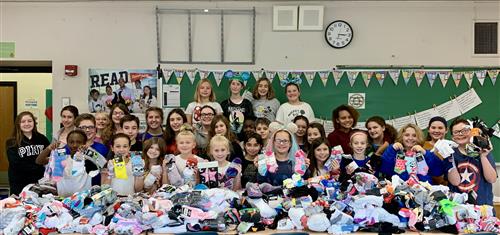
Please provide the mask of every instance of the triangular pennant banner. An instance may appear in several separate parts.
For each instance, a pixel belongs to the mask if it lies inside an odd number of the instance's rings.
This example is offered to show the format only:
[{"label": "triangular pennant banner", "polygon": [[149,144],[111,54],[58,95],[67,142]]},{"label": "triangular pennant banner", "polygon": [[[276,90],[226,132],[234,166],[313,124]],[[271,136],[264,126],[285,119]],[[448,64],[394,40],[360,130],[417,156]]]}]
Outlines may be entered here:
[{"label": "triangular pennant banner", "polygon": [[459,86],[461,78],[463,74],[463,72],[452,72],[452,76],[455,84],[457,88]]},{"label": "triangular pennant banner", "polygon": [[202,76],[201,72],[197,70],[196,70],[191,74],[189,75],[189,79],[191,83],[192,84],[193,84],[196,77],[196,74],[198,74],[202,80],[205,77],[203,76]]},{"label": "triangular pennant banner", "polygon": [[226,72],[222,71],[214,71],[216,72],[212,72],[214,76],[215,82],[216,80],[216,85],[219,86],[220,86],[220,84],[224,76],[224,73]]},{"label": "triangular pennant banner", "polygon": [[196,76],[196,73],[199,71],[197,70],[188,70],[187,73],[188,77],[191,82],[192,84]]},{"label": "triangular pennant banner", "polygon": [[384,71],[376,71],[375,73],[374,71],[374,75],[378,82],[379,82],[380,86],[384,86],[383,85],[385,78],[386,72]]},{"label": "triangular pennant banner", "polygon": [[467,83],[468,83],[469,87],[473,86],[472,85],[473,78],[474,76],[474,72],[472,71],[466,71],[468,72],[464,72],[463,74]]},{"label": "triangular pennant banner", "polygon": [[256,70],[251,72],[253,75],[255,79],[256,80],[257,80],[263,77],[267,77],[265,75],[265,70],[261,69],[262,70]]},{"label": "triangular pennant banner", "polygon": [[361,74],[364,82],[366,86],[367,87],[368,87],[370,82],[371,78],[373,72],[369,71],[361,71]]},{"label": "triangular pennant banner", "polygon": [[417,70],[419,71],[414,71],[414,76],[416,80],[417,86],[418,88],[423,80],[425,73],[425,71],[421,70]]},{"label": "triangular pennant banner", "polygon": [[286,79],[288,75],[288,72],[284,71],[286,72],[281,71],[277,72],[277,73],[280,80]]},{"label": "triangular pennant banner", "polygon": [[488,74],[493,84],[494,86],[496,82],[496,80],[497,78],[500,71],[500,70],[490,70],[489,69]]},{"label": "triangular pennant banner", "polygon": [[388,73],[392,80],[393,80],[394,84],[396,84],[397,85],[399,77],[400,71],[398,70],[389,70]]},{"label": "triangular pennant banner", "polygon": [[163,69],[163,71],[166,82],[168,82],[169,78],[170,80],[171,75],[174,71],[173,69]]},{"label": "triangular pennant banner", "polygon": [[325,87],[328,79],[329,73],[331,71],[318,71],[318,73],[322,82]]},{"label": "triangular pennant banner", "polygon": [[357,71],[347,71],[347,75],[349,82],[351,86],[352,87],[355,82],[357,76],[359,72]]},{"label": "triangular pennant banner", "polygon": [[413,72],[413,70],[402,70],[401,73],[403,77],[405,84],[407,85],[410,79]]},{"label": "triangular pennant banner", "polygon": [[432,87],[437,77],[438,73],[434,71],[430,71],[426,73],[426,76],[429,82],[430,86],[431,87]]},{"label": "triangular pennant banner", "polygon": [[450,72],[439,72],[438,75],[443,87],[445,87],[450,76]]},{"label": "triangular pennant banner", "polygon": [[334,79],[335,85],[339,85],[337,84],[339,83],[344,71],[337,70],[333,70],[332,73]]},{"label": "triangular pennant banner", "polygon": [[475,71],[476,76],[481,86],[484,84],[484,81],[486,77],[486,71],[484,70],[478,70],[480,71]]},{"label": "triangular pennant banner", "polygon": [[181,70],[176,70],[175,73],[176,79],[178,84],[180,84],[181,83],[184,76],[185,71]]},{"label": "triangular pennant banner", "polygon": [[312,86],[312,85],[316,72],[312,72],[308,71],[309,72],[304,72],[304,74],[306,78],[307,82],[310,85],[308,86]]}]

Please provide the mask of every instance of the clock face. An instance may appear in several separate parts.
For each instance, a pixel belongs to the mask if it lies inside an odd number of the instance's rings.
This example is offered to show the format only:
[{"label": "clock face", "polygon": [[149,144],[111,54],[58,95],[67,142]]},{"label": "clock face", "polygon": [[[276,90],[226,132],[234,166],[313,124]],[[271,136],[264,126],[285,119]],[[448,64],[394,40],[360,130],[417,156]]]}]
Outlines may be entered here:
[{"label": "clock face", "polygon": [[326,40],[329,45],[335,48],[343,48],[347,46],[352,41],[353,37],[353,31],[351,26],[346,22],[341,20],[337,20],[328,25],[328,26],[325,31],[325,38]]}]

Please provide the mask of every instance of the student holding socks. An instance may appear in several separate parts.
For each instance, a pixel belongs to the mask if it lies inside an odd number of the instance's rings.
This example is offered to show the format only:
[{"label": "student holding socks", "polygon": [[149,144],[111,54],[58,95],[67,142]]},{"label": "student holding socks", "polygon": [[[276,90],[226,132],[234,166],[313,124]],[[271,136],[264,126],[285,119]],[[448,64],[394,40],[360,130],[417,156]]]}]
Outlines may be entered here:
[{"label": "student holding socks", "polygon": [[246,119],[254,119],[253,107],[249,100],[245,99],[240,95],[241,91],[244,87],[244,81],[240,75],[236,75],[230,78],[230,96],[228,99],[221,102],[221,106],[223,111],[224,116],[229,119],[230,123],[230,129],[237,135],[239,140],[242,140],[244,135],[243,128],[243,124]]},{"label": "student holding socks", "polygon": [[[87,137],[87,141],[85,145],[95,150],[104,157],[106,157],[109,151],[107,147],[103,144],[96,141],[96,124],[95,117],[90,114],[85,113],[78,116],[75,121],[75,125],[81,130],[84,131]],[[87,173],[98,169],[97,166],[90,161],[86,159],[85,164]],[[100,185],[101,181],[101,176],[99,174],[92,178],[92,185]]]},{"label": "student holding socks", "polygon": [[107,164],[108,168],[108,177],[104,177],[103,184],[107,184],[111,185],[112,189],[117,192],[117,196],[127,196],[143,190],[144,186],[144,176],[135,176],[132,170],[132,166],[130,154],[130,139],[125,133],[119,133],[113,136],[111,149],[113,154],[113,159],[109,160]]},{"label": "student holding socks", "polygon": [[382,163],[380,169],[381,173],[385,174],[387,179],[396,174],[406,181],[413,176],[420,181],[431,181],[431,176],[438,176],[443,174],[443,162],[433,153],[422,148],[424,141],[423,134],[419,127],[413,124],[407,124],[400,129],[395,143],[386,149],[382,156]]},{"label": "student holding socks", "polygon": [[[428,132],[426,140],[423,146],[423,148],[427,150],[431,150],[434,148],[434,144],[439,140],[440,140],[444,139],[448,131],[447,126],[447,122],[443,117],[437,116],[430,119],[427,130],[428,130]],[[433,179],[434,184],[440,184],[447,185],[447,181],[445,180],[443,176],[437,176],[433,177]],[[435,154],[439,157],[442,158],[438,153]]]},{"label": "student holding socks", "polygon": [[493,149],[490,142],[489,148],[483,148],[478,152],[471,152],[466,150],[466,146],[470,144],[471,136],[471,127],[467,120],[457,118],[451,123],[450,127],[453,141],[457,143],[458,147],[452,155],[445,160],[445,168],[447,173],[450,189],[455,192],[466,193],[469,195],[469,202],[478,205],[488,205],[493,206],[493,192],[492,185],[497,181],[497,175],[494,158],[491,152]]},{"label": "student holding socks", "polygon": [[306,117],[310,122],[314,122],[315,119],[313,110],[309,104],[300,100],[300,90],[299,85],[294,83],[290,82],[285,87],[286,94],[288,101],[280,106],[277,112],[276,117],[276,121],[280,123],[285,125],[293,121],[294,117],[301,115]]},{"label": "student holding socks", "polygon": [[[259,156],[258,171],[259,171],[258,180],[260,184],[265,182],[275,186],[279,186],[283,185],[283,181],[292,177],[295,172],[295,168],[296,164],[295,157],[299,147],[294,138],[294,133],[297,128],[295,124],[287,125],[287,128],[282,128],[275,131],[271,137],[267,146],[264,150],[265,154]],[[262,165],[261,164],[262,157],[267,160],[266,158],[275,158],[275,160],[271,160],[271,162],[276,162],[274,169],[264,168],[266,164]],[[308,169],[302,177],[305,179],[309,178],[310,173]],[[307,170],[310,162],[309,158],[305,158],[305,164]]]},{"label": "student holding socks", "polygon": [[228,160],[230,153],[230,145],[228,139],[221,135],[217,135],[212,137],[209,144],[209,155],[213,161],[216,161],[218,165],[218,170],[219,188],[224,188],[236,191],[241,189],[241,176],[242,168],[241,164],[230,162]]},{"label": "student holding socks", "polygon": [[61,117],[61,122],[62,126],[60,130],[53,136],[53,142],[59,142],[63,145],[67,143],[66,138],[69,132],[76,129],[74,122],[75,119],[79,114],[78,108],[72,105],[64,106],[60,113]]},{"label": "student holding socks", "polygon": [[270,122],[275,121],[277,112],[280,106],[280,102],[275,98],[275,94],[271,84],[270,80],[264,77],[258,79],[256,84],[252,92],[252,100],[249,100],[252,102],[253,108],[254,113],[257,118],[266,118]]},{"label": "student holding socks", "polygon": [[161,108],[157,107],[151,107],[146,110],[145,114],[146,122],[147,127],[144,133],[139,134],[139,140],[142,142],[149,139],[153,137],[163,137],[164,133],[164,131],[162,127],[163,119],[164,121],[163,111]]},{"label": "student holding socks", "polygon": [[325,162],[329,159],[331,152],[331,148],[328,144],[327,138],[320,138],[318,139],[314,139],[310,145],[310,149],[308,153],[308,160],[309,158],[311,163],[309,166],[309,170],[311,173],[311,177],[314,177],[326,175],[338,175],[340,171],[339,172],[340,166],[336,160],[332,162],[331,170],[329,172],[325,167]]},{"label": "student holding socks", "polygon": [[167,154],[178,154],[177,146],[175,140],[176,135],[179,133],[181,128],[184,123],[187,123],[187,118],[183,110],[178,108],[171,110],[167,116],[165,133],[164,138],[166,142],[166,148],[165,150]]},{"label": "student holding socks", "polygon": [[244,142],[244,146],[245,154],[244,158],[242,160],[242,169],[243,169],[241,182],[243,186],[248,182],[257,182],[257,168],[254,163],[261,151],[264,145],[263,141],[260,135],[256,133],[252,133],[247,136]]},{"label": "student holding socks", "polygon": [[7,157],[9,164],[8,172],[10,191],[11,194],[19,195],[19,194],[24,187],[29,184],[38,182],[44,175],[44,167],[35,163],[36,159],[43,149],[47,148],[51,142],[42,134],[38,132],[37,127],[36,119],[32,113],[27,111],[17,114],[15,121],[13,135],[6,141]]},{"label": "student holding socks", "polygon": [[229,122],[227,118],[225,116],[221,115],[216,115],[212,120],[209,132],[210,139],[214,136],[218,134],[222,135],[228,139],[231,142],[232,148],[230,149],[231,153],[229,160],[230,161],[235,160],[233,159],[238,158],[242,159],[244,157],[242,149],[238,142],[238,141],[235,135],[229,128]]},{"label": "student holding socks", "polygon": [[164,140],[162,138],[154,137],[143,143],[142,157],[146,163],[144,168],[145,172],[144,184],[144,188],[146,192],[153,193],[157,189],[163,185],[168,183],[167,169],[162,167],[164,161],[166,145]]},{"label": "student holding socks", "polygon": [[350,135],[356,125],[357,121],[359,117],[359,113],[351,106],[343,104],[334,109],[332,113],[332,119],[334,127],[334,131],[328,135],[328,139],[330,146],[334,147],[338,145],[342,147],[344,153],[348,154],[352,154],[352,150],[349,144]]},{"label": "student holding socks", "polygon": [[206,78],[199,80],[196,88],[194,96],[194,101],[188,104],[185,111],[187,118],[189,124],[194,126],[194,124],[200,123],[200,110],[202,106],[206,105],[210,106],[216,110],[216,114],[219,114],[223,112],[220,104],[216,102],[216,96],[212,88],[210,81]]},{"label": "student holding socks", "polygon": [[390,145],[388,144],[393,144],[396,138],[397,134],[397,130],[391,125],[387,124],[383,118],[379,116],[373,116],[368,119],[365,124],[369,134],[368,138],[370,146],[368,154],[372,155],[371,166],[378,169],[380,166],[381,162],[380,158],[386,149]]}]

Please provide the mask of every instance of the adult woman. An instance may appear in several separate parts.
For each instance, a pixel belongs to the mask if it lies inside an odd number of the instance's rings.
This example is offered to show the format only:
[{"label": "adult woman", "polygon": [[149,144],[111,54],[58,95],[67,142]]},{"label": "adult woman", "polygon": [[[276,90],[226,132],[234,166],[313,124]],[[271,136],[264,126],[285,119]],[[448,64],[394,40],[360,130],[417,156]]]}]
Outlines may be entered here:
[{"label": "adult woman", "polygon": [[200,155],[206,155],[206,148],[209,142],[209,132],[211,123],[216,113],[216,110],[212,107],[208,105],[204,105],[200,110],[200,123],[197,125],[195,125],[195,129],[196,145],[198,151],[197,154]]},{"label": "adult woman", "polygon": [[66,138],[69,132],[76,129],[74,122],[75,119],[79,114],[78,108],[72,105],[64,106],[60,113],[62,126],[60,130],[53,136],[54,140],[54,142],[59,142],[62,144],[60,145],[65,145],[67,142]]},{"label": "adult woman", "polygon": [[181,126],[185,123],[187,123],[187,117],[183,110],[179,108],[178,108],[171,110],[167,116],[166,123],[165,133],[166,147],[166,151],[164,151],[168,154],[179,154],[178,150],[177,152],[177,147],[175,139],[177,134],[180,132]]},{"label": "adult woman", "polygon": [[112,106],[110,110],[111,123],[111,130],[113,135],[117,133],[121,133],[122,131],[121,127],[120,126],[120,120],[126,115],[130,114],[128,107],[121,103],[117,103]]},{"label": "adult woman", "polygon": [[334,127],[334,131],[328,135],[328,139],[330,146],[334,147],[340,144],[345,154],[352,154],[352,150],[349,144],[350,140],[350,135],[356,125],[357,121],[359,117],[359,113],[351,106],[343,104],[339,106],[332,111],[332,119]]},{"label": "adult woman", "polygon": [[147,85],[143,87],[142,96],[141,94],[139,102],[135,102],[134,105],[134,109],[133,107],[134,112],[145,112],[149,107],[153,107],[157,106],[157,101],[156,97],[152,94],[152,90],[150,86]]},{"label": "adult woman", "polygon": [[7,140],[6,144],[7,150],[7,156],[9,163],[8,173],[10,189],[10,193],[18,195],[25,186],[29,184],[38,182],[39,179],[43,177],[44,171],[44,167],[34,163],[37,157],[50,143],[48,139],[42,134],[38,132],[34,115],[31,112],[25,111],[17,115],[15,121],[14,130],[11,138]]},{"label": "adult woman", "polygon": [[279,108],[276,115],[276,121],[277,121],[283,124],[287,124],[293,121],[294,117],[301,115],[306,117],[310,122],[314,122],[315,118],[314,116],[314,112],[309,104],[300,100],[300,89],[298,85],[294,83],[288,83],[285,87],[286,94],[288,102],[282,104]]},{"label": "adult woman", "polygon": [[98,112],[95,114],[96,126],[96,134],[95,141],[100,143],[107,144],[111,138],[112,133],[111,126],[111,121],[109,116],[107,112],[101,111],[102,112]]}]

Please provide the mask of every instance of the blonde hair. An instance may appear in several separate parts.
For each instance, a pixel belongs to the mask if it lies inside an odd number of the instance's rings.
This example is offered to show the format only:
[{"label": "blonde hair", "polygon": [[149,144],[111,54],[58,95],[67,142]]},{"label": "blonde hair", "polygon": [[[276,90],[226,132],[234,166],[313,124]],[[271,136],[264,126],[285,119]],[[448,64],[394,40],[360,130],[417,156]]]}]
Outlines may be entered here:
[{"label": "blonde hair", "polygon": [[207,82],[210,86],[211,90],[210,94],[209,99],[210,102],[214,102],[216,99],[216,98],[212,85],[208,79],[206,78],[202,78],[198,83],[195,90],[194,96],[194,100],[197,102],[201,102],[201,98],[199,93],[199,89],[203,83]]},{"label": "blonde hair", "polygon": [[400,128],[400,129],[398,132],[396,140],[396,142],[403,143],[402,138],[405,131],[409,128],[413,128],[415,131],[418,145],[423,145],[425,140],[424,137],[422,130],[416,125],[414,124],[407,124]]},{"label": "blonde hair", "polygon": [[104,111],[100,111],[95,114],[95,118],[97,119],[97,117],[102,115],[106,120],[106,123],[104,129],[100,130],[96,129],[97,131],[96,130],[97,135],[101,138],[103,144],[107,144],[110,140],[113,134],[112,125],[112,121],[110,117],[108,112]]},{"label": "blonde hair", "polygon": [[218,145],[224,145],[227,149],[229,154],[227,155],[229,156],[231,151],[230,147],[230,143],[228,139],[225,136],[218,134],[211,138],[208,147],[208,154],[212,160],[214,160],[212,155],[211,152],[213,146]]},{"label": "blonde hair", "polygon": [[176,136],[176,141],[178,141],[180,137],[188,137],[192,138],[193,141],[196,141],[196,138],[193,131],[192,127],[188,124],[183,124],[180,129],[179,133]]}]

